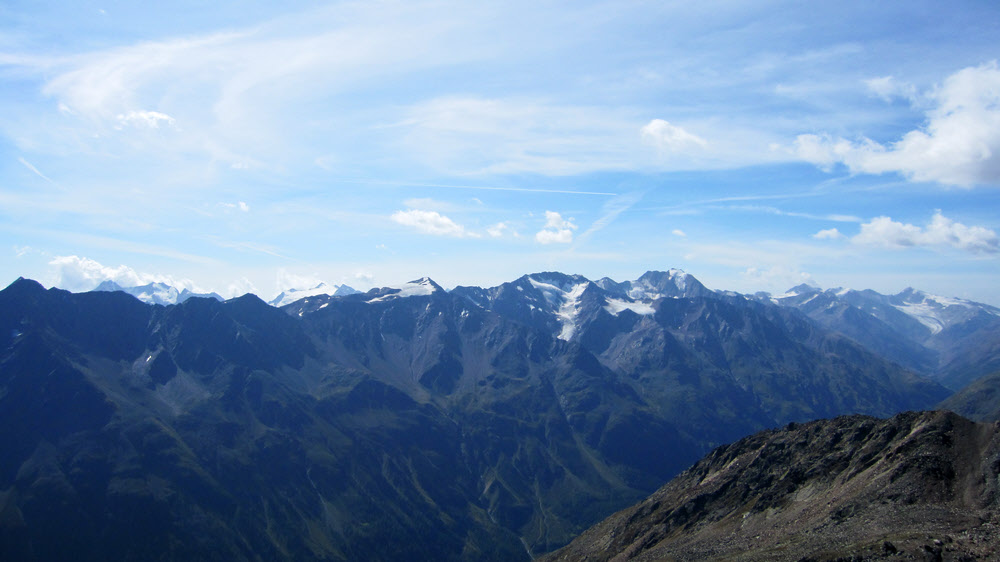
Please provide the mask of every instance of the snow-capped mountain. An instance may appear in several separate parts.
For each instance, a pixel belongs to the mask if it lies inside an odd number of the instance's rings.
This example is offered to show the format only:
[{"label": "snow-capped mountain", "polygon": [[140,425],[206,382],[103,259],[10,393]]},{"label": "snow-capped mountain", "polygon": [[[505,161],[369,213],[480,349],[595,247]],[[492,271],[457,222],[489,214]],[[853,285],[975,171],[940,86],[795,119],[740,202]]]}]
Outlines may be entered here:
[{"label": "snow-capped mountain", "polygon": [[824,290],[808,285],[800,285],[777,297],[762,293],[755,295],[757,299],[782,306],[796,308],[825,327],[842,333],[874,351],[920,373],[932,376],[946,386],[957,390],[980,376],[1000,369],[1000,309],[987,304],[956,298],[933,295],[910,288],[894,295],[884,295],[872,290],[855,290],[839,288]]},{"label": "snow-capped mountain", "polygon": [[433,295],[448,293],[443,288],[428,277],[424,277],[395,287],[384,287],[372,289],[364,293],[345,286],[335,293],[323,292],[298,298],[281,307],[291,315],[302,316],[327,307],[336,300],[346,300],[352,303],[362,302],[368,304],[387,302],[408,297]]},{"label": "snow-capped mountain", "polygon": [[452,291],[483,307],[553,331],[559,339],[569,341],[577,334],[581,325],[593,321],[601,310],[615,317],[627,310],[640,316],[654,314],[653,302],[662,298],[691,298],[715,295],[692,276],[680,270],[672,269],[667,272],[649,271],[635,281],[618,282],[606,277],[595,282],[579,275],[569,275],[557,272],[547,272],[531,274],[493,288],[458,287]]},{"label": "snow-capped mountain", "polygon": [[341,296],[355,294],[360,292],[346,285],[328,285],[325,283],[321,283],[314,287],[309,289],[289,289],[282,292],[268,303],[279,308],[305,298],[325,295],[332,296]]},{"label": "snow-capped mountain", "polygon": [[403,298],[417,296],[426,296],[441,292],[445,292],[443,288],[428,277],[423,278],[406,283],[398,287],[390,287],[378,289],[365,294],[372,297],[364,299],[369,303],[382,302],[399,298]]},{"label": "snow-capped mountain", "polygon": [[212,298],[219,301],[226,300],[216,293],[195,293],[185,288],[181,290],[161,282],[154,282],[146,285],[129,287],[123,287],[110,280],[105,280],[93,290],[108,292],[119,291],[127,293],[149,304],[169,305],[182,303],[190,298]]},{"label": "snow-capped mountain", "polygon": [[[320,284],[310,289],[285,291],[269,303],[299,317],[330,306],[334,300],[347,299],[354,303],[377,304],[408,297],[451,293],[481,308],[548,333],[558,340],[576,342],[589,338],[604,341],[633,320],[652,317],[662,306],[664,300],[689,299],[746,300],[801,312],[826,329],[843,334],[873,352],[915,372],[928,376],[955,390],[979,377],[1000,369],[1000,309],[985,304],[908,289],[891,296],[871,290],[823,289],[803,284],[779,295],[760,293],[751,296],[708,289],[693,276],[678,269],[647,272],[635,280],[619,282],[606,277],[594,282],[582,276],[553,272],[534,273],[491,288],[461,286],[447,292],[427,277],[396,287],[383,287],[360,293],[348,286]],[[97,290],[121,290],[152,304],[176,304],[194,296],[209,296],[222,301],[218,295],[197,295],[159,283],[125,289],[107,281]]]},{"label": "snow-capped mountain", "polygon": [[597,283],[607,290],[614,292],[622,292],[632,299],[639,301],[651,301],[660,298],[689,298],[706,296],[714,293],[702,284],[693,276],[679,269],[671,269],[665,272],[659,271],[649,271],[634,281],[629,281],[618,284],[605,277]]},{"label": "snow-capped mountain", "polygon": [[[1000,317],[1000,309],[984,304],[957,298],[933,295],[911,288],[894,295],[884,295],[871,290],[860,291],[840,288],[824,290],[805,284],[793,288],[781,295],[769,299],[778,304],[814,311],[820,309],[828,310],[845,304],[863,310],[901,330],[930,337],[949,327],[969,320],[981,312]],[[918,329],[912,322],[920,323],[924,330]],[[897,312],[908,317],[909,321],[903,319]]]}]

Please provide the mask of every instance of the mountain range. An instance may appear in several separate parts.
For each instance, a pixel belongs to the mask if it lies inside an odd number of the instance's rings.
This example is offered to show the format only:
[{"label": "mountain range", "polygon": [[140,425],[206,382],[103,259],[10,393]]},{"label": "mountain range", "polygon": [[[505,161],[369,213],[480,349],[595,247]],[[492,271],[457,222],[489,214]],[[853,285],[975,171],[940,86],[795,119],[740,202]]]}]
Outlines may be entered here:
[{"label": "mountain range", "polygon": [[99,284],[93,291],[110,292],[124,292],[131,295],[144,302],[151,304],[168,305],[182,303],[190,298],[198,297],[203,298],[210,298],[220,301],[226,300],[218,293],[195,293],[185,288],[180,290],[170,285],[160,282],[152,282],[145,285],[124,287],[111,280],[106,280]]},{"label": "mountain range", "polygon": [[[635,281],[617,282],[606,277],[593,283],[612,297],[611,307],[631,306],[638,311],[657,298],[742,297],[764,303],[798,309],[825,328],[846,336],[877,354],[956,391],[984,375],[1000,370],[1000,308],[959,298],[931,295],[910,287],[894,295],[884,295],[875,291],[836,288],[825,290],[806,284],[799,285],[780,295],[761,293],[746,295],[725,291],[712,291],[684,271],[673,269],[666,272],[649,272]],[[179,290],[161,282],[133,287],[123,287],[106,280],[95,290],[124,291],[150,304],[177,304],[193,296],[204,296],[224,300],[216,293],[197,294],[185,289]],[[360,292],[348,286],[321,283],[309,289],[287,289],[268,302],[273,306],[282,307],[308,297],[327,296],[343,296]],[[492,288],[458,287],[453,291],[481,304],[485,295],[506,285]],[[561,290],[554,284],[549,291],[549,298],[556,298],[567,305],[564,315],[572,312],[576,296],[555,295]]]},{"label": "mountain range", "polygon": [[965,300],[931,295],[909,288],[895,295],[883,295],[871,290],[862,291],[839,289],[822,290],[806,285],[801,285],[776,298],[763,293],[755,296],[760,300],[798,309],[823,326],[844,334],[879,354],[916,372],[929,376],[953,390],[958,390],[982,376],[1000,369],[1000,308]]},{"label": "mountain range", "polygon": [[[235,299],[189,298],[172,305],[147,304],[122,291],[73,294],[20,279],[0,293],[0,558],[46,559],[172,558],[281,559],[525,559],[553,550],[613,512],[640,500],[714,448],[759,430],[846,414],[887,415],[935,406],[952,391],[877,352],[872,342],[819,322],[791,301],[711,291],[687,273],[670,269],[621,283],[553,272],[532,274],[492,288],[458,287],[448,292],[426,277],[400,287],[333,296],[321,290],[276,309],[251,294]],[[976,313],[937,332],[990,333]]]}]

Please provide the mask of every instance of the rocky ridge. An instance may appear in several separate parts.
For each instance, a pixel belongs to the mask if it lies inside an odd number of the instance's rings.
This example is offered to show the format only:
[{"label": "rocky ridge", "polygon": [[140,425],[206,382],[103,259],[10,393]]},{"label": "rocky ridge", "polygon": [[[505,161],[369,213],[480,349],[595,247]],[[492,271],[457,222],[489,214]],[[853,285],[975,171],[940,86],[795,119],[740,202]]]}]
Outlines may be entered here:
[{"label": "rocky ridge", "polygon": [[819,561],[850,560],[995,560],[1000,554],[1000,429],[995,423],[975,423],[949,412],[904,413],[886,420],[854,415],[762,432],[717,449],[642,502],[613,515],[544,560],[548,561],[663,560]]}]

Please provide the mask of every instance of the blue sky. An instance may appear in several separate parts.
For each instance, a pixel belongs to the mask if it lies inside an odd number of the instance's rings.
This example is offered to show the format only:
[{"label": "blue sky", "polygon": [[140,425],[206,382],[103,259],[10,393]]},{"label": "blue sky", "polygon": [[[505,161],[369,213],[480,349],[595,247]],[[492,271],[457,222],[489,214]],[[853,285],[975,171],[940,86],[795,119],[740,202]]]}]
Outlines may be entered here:
[{"label": "blue sky", "polygon": [[0,284],[23,276],[72,290],[88,290],[105,278],[129,285],[156,280],[232,296],[252,291],[267,299],[281,290],[325,281],[365,289],[430,276],[443,285],[493,285],[544,269],[628,281],[651,269],[682,268],[715,289],[780,292],[801,282],[896,292],[908,287],[1000,305],[1000,10],[996,2],[711,2],[416,2],[268,2],[164,3],[7,1],[0,8],[0,250]]}]

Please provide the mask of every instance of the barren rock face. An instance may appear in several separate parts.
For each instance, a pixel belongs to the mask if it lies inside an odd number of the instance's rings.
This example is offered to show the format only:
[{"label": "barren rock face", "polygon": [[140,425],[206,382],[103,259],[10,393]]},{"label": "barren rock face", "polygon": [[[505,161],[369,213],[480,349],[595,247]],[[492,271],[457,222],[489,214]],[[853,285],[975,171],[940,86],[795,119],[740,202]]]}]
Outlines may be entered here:
[{"label": "barren rock face", "polygon": [[550,560],[877,560],[885,559],[938,560],[996,559],[1000,554],[998,475],[1000,468],[1000,433],[996,424],[975,423],[948,412],[903,413],[885,421],[857,415],[803,424],[791,424],[781,430],[763,432],[718,449],[639,504],[615,514],[551,556]]}]

